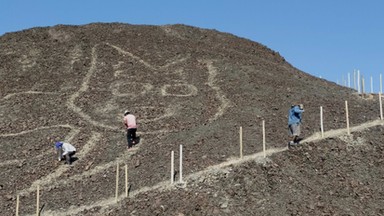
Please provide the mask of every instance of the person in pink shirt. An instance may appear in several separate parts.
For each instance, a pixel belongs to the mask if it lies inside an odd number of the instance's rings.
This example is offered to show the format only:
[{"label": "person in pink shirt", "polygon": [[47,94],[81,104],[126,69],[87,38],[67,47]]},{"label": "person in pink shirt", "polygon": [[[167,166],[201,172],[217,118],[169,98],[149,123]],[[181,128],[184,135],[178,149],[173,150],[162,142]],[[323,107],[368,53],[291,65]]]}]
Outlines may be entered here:
[{"label": "person in pink shirt", "polygon": [[135,144],[136,140],[136,134],[137,128],[136,121],[136,117],[128,111],[125,111],[124,114],[124,124],[126,128],[127,132],[127,135],[128,149],[131,149],[134,144]]}]

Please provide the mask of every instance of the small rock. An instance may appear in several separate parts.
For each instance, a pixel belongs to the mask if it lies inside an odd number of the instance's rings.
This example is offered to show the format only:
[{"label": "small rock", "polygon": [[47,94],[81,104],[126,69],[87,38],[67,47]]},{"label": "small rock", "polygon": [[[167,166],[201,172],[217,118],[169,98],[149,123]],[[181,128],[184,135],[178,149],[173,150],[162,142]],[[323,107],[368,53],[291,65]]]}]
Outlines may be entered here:
[{"label": "small rock", "polygon": [[5,199],[8,201],[14,200],[14,197],[11,195],[7,194],[6,196],[5,194]]},{"label": "small rock", "polygon": [[221,208],[227,208],[228,206],[228,204],[229,203],[225,202],[221,204],[220,207]]},{"label": "small rock", "polygon": [[135,168],[136,168],[140,166],[140,163],[141,165],[139,158],[137,161],[136,159]]},{"label": "small rock", "polygon": [[85,168],[85,169],[87,172],[92,165],[93,163],[93,161],[89,163],[88,163],[86,167]]}]

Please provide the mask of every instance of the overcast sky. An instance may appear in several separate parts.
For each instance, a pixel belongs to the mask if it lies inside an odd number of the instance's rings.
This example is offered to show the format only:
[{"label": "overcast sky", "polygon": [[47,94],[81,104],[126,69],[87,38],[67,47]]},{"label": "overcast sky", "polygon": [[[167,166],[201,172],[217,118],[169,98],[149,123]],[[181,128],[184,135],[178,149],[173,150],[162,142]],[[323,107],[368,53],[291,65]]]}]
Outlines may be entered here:
[{"label": "overcast sky", "polygon": [[[0,35],[34,27],[50,26],[61,24],[81,25],[96,22],[119,22],[133,24],[163,25],[168,24],[183,24],[226,32],[258,42],[278,52],[295,67],[309,74],[342,84],[348,84],[348,73],[350,74],[352,86],[354,69],[359,69],[368,84],[373,77],[374,90],[378,91],[380,74],[384,74],[384,1],[375,0],[250,0],[157,0],[54,0],[0,0]],[[370,91],[370,85],[366,84],[366,91]]]}]

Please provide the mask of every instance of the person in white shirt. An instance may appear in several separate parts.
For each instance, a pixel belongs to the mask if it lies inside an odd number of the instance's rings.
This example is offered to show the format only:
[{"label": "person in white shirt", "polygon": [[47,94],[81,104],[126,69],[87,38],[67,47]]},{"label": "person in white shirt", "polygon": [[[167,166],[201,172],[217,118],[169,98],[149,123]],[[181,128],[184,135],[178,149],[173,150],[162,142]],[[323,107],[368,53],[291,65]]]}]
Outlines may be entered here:
[{"label": "person in white shirt", "polygon": [[66,160],[66,164],[71,165],[72,160],[72,156],[76,153],[76,148],[72,145],[68,143],[59,141],[61,142],[55,142],[55,148],[57,153],[58,159],[58,161],[61,161],[64,157]]}]

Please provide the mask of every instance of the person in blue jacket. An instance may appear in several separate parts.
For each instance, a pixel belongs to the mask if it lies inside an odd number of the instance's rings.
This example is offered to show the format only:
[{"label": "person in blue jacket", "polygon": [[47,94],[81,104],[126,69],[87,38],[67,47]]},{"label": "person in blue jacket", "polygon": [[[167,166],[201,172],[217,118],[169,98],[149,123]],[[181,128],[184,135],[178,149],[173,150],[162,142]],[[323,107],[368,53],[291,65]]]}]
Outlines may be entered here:
[{"label": "person in blue jacket", "polygon": [[292,138],[292,140],[288,142],[288,147],[290,147],[298,144],[301,139],[299,137],[301,132],[300,125],[301,127],[302,118],[302,114],[304,111],[303,104],[298,104],[300,105],[292,105],[290,109],[289,108],[288,119],[288,123],[289,133]]}]

